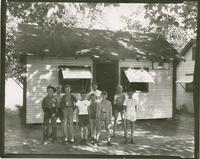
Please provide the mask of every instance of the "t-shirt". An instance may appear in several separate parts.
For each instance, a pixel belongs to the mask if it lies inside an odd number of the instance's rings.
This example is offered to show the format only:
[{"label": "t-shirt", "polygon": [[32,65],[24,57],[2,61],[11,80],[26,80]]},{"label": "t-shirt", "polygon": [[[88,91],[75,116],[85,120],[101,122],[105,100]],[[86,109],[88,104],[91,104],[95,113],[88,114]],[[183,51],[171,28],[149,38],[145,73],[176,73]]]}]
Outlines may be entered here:
[{"label": "t-shirt", "polygon": [[97,104],[99,103],[95,102],[93,104],[92,102],[88,108],[89,112],[89,115],[91,119],[96,119],[96,112]]},{"label": "t-shirt", "polygon": [[79,115],[81,115],[88,114],[88,110],[87,109],[90,104],[90,101],[86,100],[80,101],[82,100],[78,100],[75,105],[78,107],[79,111]]},{"label": "t-shirt", "polygon": [[136,109],[137,101],[135,98],[128,99],[130,98],[126,98],[124,102],[124,106],[125,105],[127,109],[126,110],[127,114],[135,114],[136,113]]}]

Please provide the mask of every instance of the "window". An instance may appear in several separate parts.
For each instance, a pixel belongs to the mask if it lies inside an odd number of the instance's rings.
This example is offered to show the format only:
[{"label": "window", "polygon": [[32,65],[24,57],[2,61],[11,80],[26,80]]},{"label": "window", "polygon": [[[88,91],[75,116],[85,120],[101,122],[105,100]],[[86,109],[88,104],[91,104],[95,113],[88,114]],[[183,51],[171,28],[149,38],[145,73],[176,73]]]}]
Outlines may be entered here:
[{"label": "window", "polygon": [[[148,92],[149,90],[149,84],[147,83],[133,82],[129,82],[125,73],[124,70],[130,68],[128,67],[121,67],[121,84],[123,87],[125,92],[126,90],[127,92],[128,88],[132,88],[134,90],[144,92]],[[140,67],[131,67],[135,69],[137,70],[142,68]],[[147,67],[143,67],[144,70],[149,71],[149,68]]]},{"label": "window", "polygon": [[186,83],[185,86],[185,91],[188,92],[192,92],[193,90],[193,83]]},{"label": "window", "polygon": [[195,60],[196,51],[196,47],[192,47],[192,60]]},{"label": "window", "polygon": [[[74,93],[79,93],[84,90],[88,92],[90,91],[90,81],[92,80],[88,79],[67,79],[63,78],[62,69],[68,68],[69,69],[82,69],[86,67],[83,66],[59,66],[58,79],[59,77],[59,84],[62,85],[62,93],[64,93],[64,86],[67,84],[71,85],[72,91]],[[87,69],[91,70],[90,66],[89,69],[87,66]]]}]

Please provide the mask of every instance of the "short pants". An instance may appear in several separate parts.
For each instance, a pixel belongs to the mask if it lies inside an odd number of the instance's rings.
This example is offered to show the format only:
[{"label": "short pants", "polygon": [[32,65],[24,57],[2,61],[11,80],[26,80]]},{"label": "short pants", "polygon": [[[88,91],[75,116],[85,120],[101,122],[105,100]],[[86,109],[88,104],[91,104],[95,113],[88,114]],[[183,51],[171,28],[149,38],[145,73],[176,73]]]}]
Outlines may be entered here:
[{"label": "short pants", "polygon": [[79,115],[79,125],[82,126],[88,126],[89,122],[89,115]]},{"label": "short pants", "polygon": [[124,111],[125,107],[124,105],[115,104],[114,107],[114,111],[116,112],[120,112]]}]

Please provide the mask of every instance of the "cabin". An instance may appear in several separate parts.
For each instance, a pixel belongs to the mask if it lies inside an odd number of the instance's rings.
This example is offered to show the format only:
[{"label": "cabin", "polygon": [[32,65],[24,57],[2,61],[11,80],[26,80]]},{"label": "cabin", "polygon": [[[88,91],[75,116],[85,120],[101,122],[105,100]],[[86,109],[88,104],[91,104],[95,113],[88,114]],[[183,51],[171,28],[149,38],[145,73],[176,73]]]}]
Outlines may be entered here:
[{"label": "cabin", "polygon": [[193,78],[195,61],[196,47],[196,41],[195,39],[191,39],[186,45],[181,52],[181,56],[185,57],[184,58],[184,60],[180,60],[177,65],[176,72],[177,72],[176,79],[177,77],[176,86],[176,104],[177,110],[181,110],[186,111],[190,113],[194,113],[193,94]]},{"label": "cabin", "polygon": [[16,54],[24,64],[26,73],[24,83],[24,104],[26,111],[26,123],[43,123],[43,113],[41,107],[42,98],[46,95],[46,86],[50,84],[55,86],[69,84],[72,86],[72,93],[78,96],[81,90],[85,90],[90,91],[91,82],[98,82],[98,90],[106,90],[108,93],[108,99],[112,101],[117,84],[122,84],[125,92],[129,86],[137,91],[139,102],[138,119],[151,119],[172,118],[174,113],[175,105],[174,92],[176,87],[174,62],[178,57],[178,52],[161,36],[157,34],[151,33],[125,32],[120,31],[116,32],[105,30],[101,30],[77,28],[69,28],[46,31],[38,26],[27,24],[20,24],[18,27],[20,36],[16,45]]}]

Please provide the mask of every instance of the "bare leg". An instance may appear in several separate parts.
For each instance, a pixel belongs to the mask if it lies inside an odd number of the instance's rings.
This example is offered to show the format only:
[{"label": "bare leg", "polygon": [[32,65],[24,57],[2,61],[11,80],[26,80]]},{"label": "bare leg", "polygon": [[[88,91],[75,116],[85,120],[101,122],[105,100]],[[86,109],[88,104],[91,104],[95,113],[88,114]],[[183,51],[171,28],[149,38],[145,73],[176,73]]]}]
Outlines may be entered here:
[{"label": "bare leg", "polygon": [[96,138],[98,142],[99,140],[101,130],[101,126],[98,122],[97,125],[97,135]]},{"label": "bare leg", "polygon": [[116,124],[117,121],[118,113],[119,112],[115,112],[114,115],[114,119],[113,132],[113,137],[115,137],[115,132],[117,122]]},{"label": "bare leg", "polygon": [[105,123],[107,124],[105,124],[107,133],[107,139],[109,143],[110,141],[110,129],[109,124]]},{"label": "bare leg", "polygon": [[126,122],[125,129],[125,145],[128,141],[128,129],[129,121],[127,120],[124,121]]},{"label": "bare leg", "polygon": [[81,127],[81,139],[85,138],[84,137],[84,129],[85,128]]},{"label": "bare leg", "polygon": [[134,143],[133,139],[134,127],[135,123],[131,121],[131,143],[135,144]]},{"label": "bare leg", "polygon": [[122,123],[124,131],[124,136],[126,139],[126,124],[124,119],[123,116],[124,113],[122,112],[120,112],[121,117],[122,121]]}]

